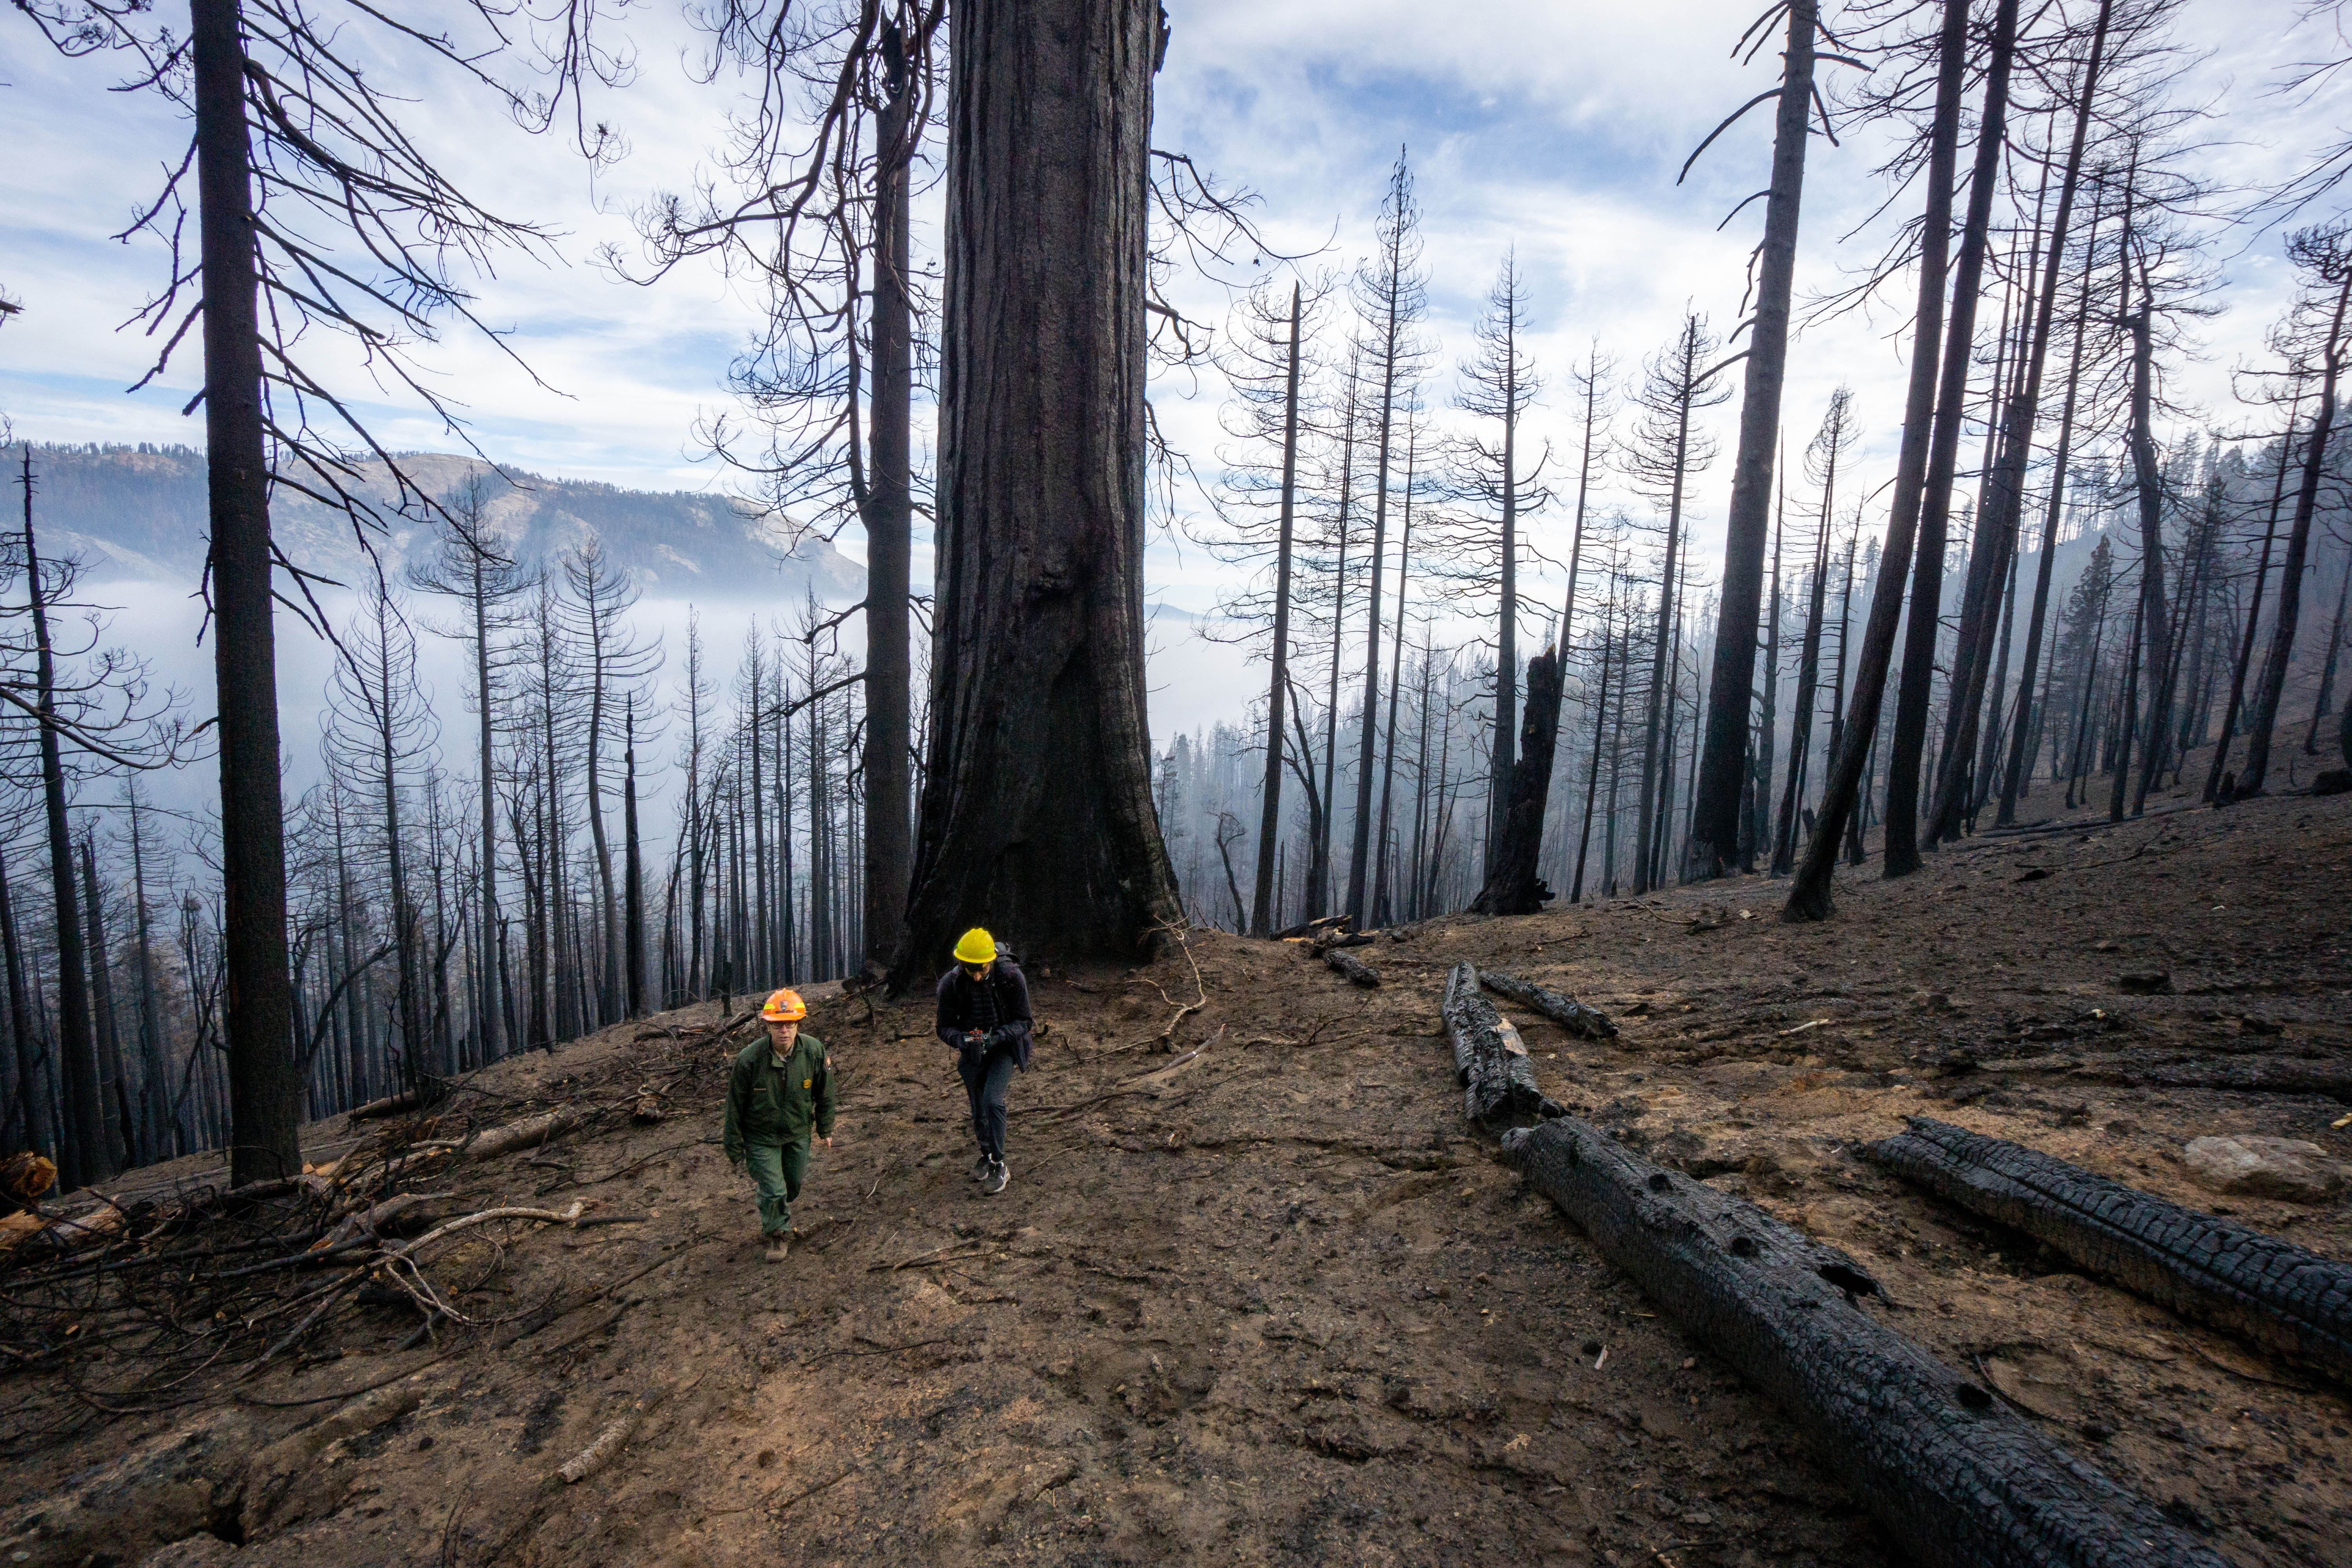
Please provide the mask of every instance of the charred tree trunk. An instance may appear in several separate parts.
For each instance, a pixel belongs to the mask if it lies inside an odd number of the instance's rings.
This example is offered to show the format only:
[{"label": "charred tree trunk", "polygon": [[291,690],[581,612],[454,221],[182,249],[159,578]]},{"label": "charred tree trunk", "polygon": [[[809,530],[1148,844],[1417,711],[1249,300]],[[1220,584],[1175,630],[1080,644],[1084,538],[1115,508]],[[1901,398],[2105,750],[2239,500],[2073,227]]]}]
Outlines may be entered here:
[{"label": "charred tree trunk", "polygon": [[[2085,251],[2081,286],[2084,298],[2075,318],[2066,390],[2053,456],[2051,486],[2040,542],[2035,590],[2016,706],[2015,726],[1996,823],[2002,826],[2013,823],[2016,801],[2024,789],[2030,759],[2028,739],[2042,723],[2031,700],[2054,567],[2057,531],[2062,517],[2084,359],[2091,268],[2096,255],[2097,216],[2095,211]],[[2066,200],[2062,195],[2061,218],[2052,251],[2053,267],[2063,250]],[[2021,470],[2003,482],[2013,486],[2017,504],[2021,504],[2023,452],[2018,454]],[[2100,15],[2103,26],[2108,12],[2104,5]],[[2078,118],[2078,151],[2082,131]]]},{"label": "charred tree trunk", "polygon": [[2084,1266],[2179,1312],[2317,1367],[2339,1382],[2352,1382],[2352,1266],[2325,1258],[2265,1234],[2141,1193],[2026,1147],[1925,1118],[1911,1117],[1907,1132],[1864,1147],[1864,1156],[1966,1209],[2026,1233]]},{"label": "charred tree trunk", "polygon": [[[2001,450],[1990,488],[1989,521],[2013,555],[2022,507],[2025,476],[2053,322],[2062,268],[2113,10],[2113,0],[2102,0],[2074,108],[2074,125],[2048,245],[2023,379],[2011,399],[2002,422]],[[2088,313],[2089,267],[2095,249],[2095,223],[2084,262],[2084,298],[2076,321],[2075,341],[2042,543],[2032,624],[2030,627],[2016,721],[2015,760],[2005,780],[1999,822],[2011,821],[2030,705],[2031,688],[2049,581],[2080,373],[2082,338]],[[1957,832],[1957,806],[1948,782],[1938,830],[1947,837]],[[1969,693],[1968,722],[1973,723],[1981,687]],[[1971,650],[1972,669],[1980,669],[1985,641]]]},{"label": "charred tree trunk", "polygon": [[1524,726],[1510,781],[1506,817],[1486,883],[1471,908],[1475,912],[1515,915],[1538,912],[1554,895],[1538,875],[1538,862],[1556,751],[1562,672],[1559,653],[1549,648],[1529,661]]},{"label": "charred tree trunk", "polygon": [[2013,57],[2018,0],[2000,0],[1995,13],[1969,200],[1952,284],[1950,316],[1941,363],[1941,384],[1918,531],[1902,672],[1887,774],[1883,873],[1891,879],[1919,869],[1919,801],[1937,635],[1946,541],[1958,449],[1965,416],[1975,317],[1990,237],[1991,206],[2000,175],[2009,80]]},{"label": "charred tree trunk", "polygon": [[1866,769],[1870,768],[1895,637],[1903,613],[1904,584],[1918,528],[1929,455],[1942,336],[1952,176],[1956,161],[1965,64],[1967,0],[1947,0],[1939,41],[1939,77],[1931,130],[1912,367],[1885,546],[1880,560],[1843,743],[1830,777],[1817,826],[1783,910],[1784,921],[1823,920],[1832,911],[1832,885],[1839,847],[1857,807]]},{"label": "charred tree trunk", "polygon": [[1276,582],[1267,715],[1267,742],[1258,847],[1248,931],[1253,936],[1266,936],[1276,917],[1273,902],[1281,811],[1281,774],[1285,745],[1284,724],[1288,686],[1289,624],[1297,471],[1301,352],[1302,288],[1295,282],[1290,314],[1278,532]]},{"label": "charred tree trunk", "polygon": [[1633,1156],[1591,1125],[1569,1117],[1505,1138],[1506,1155],[1664,1311],[1809,1431],[1836,1472],[1886,1531],[1921,1562],[1945,1568],[1980,1568],[1983,1564],[2221,1567],[2225,1560],[2173,1527],[2162,1514],[2042,1436],[2031,1423],[1863,1308],[1879,1288],[1849,1257],[1817,1243],[1757,1207]]},{"label": "charred tree trunk", "polygon": [[1559,1116],[1563,1110],[1540,1093],[1528,1052],[1517,1030],[1481,993],[1475,967],[1465,963],[1450,973],[1443,1001],[1443,1017],[1451,1039],[1458,1085],[1465,1090],[1465,1115],[1474,1125],[1496,1127],[1523,1117]]},{"label": "charred tree trunk", "polygon": [[1696,876],[1722,875],[1736,843],[1748,761],[1764,560],[1786,359],[1805,156],[1813,91],[1817,0],[1790,0],[1764,238],[1758,268],[1758,302],[1748,360],[1704,742],[1687,864]]},{"label": "charred tree trunk", "polygon": [[2263,793],[2272,742],[2297,627],[2303,578],[2331,434],[2337,413],[2337,392],[2346,356],[2345,330],[2347,307],[2352,307],[2352,263],[2341,263],[2338,292],[2321,356],[2322,369],[2316,411],[2307,437],[2296,503],[2282,568],[2278,605],[2273,632],[2251,718],[2247,761],[2236,791],[2237,798],[2248,798]]},{"label": "charred tree trunk", "polygon": [[271,578],[272,565],[250,142],[245,110],[247,70],[238,0],[192,0],[190,28],[204,301],[204,353],[210,531],[208,563],[217,687],[224,922],[223,1021],[228,1055],[232,1187],[289,1176],[299,1171],[299,1075],[293,1058],[293,1013],[286,926],[286,873]]},{"label": "charred tree trunk", "polygon": [[[645,1016],[646,938],[644,921],[643,870],[638,815],[634,740],[634,697],[625,710],[624,797],[624,964],[627,1016],[633,1018]],[[784,886],[789,899],[789,879]]]},{"label": "charred tree trunk", "polygon": [[86,833],[79,850],[88,934],[88,948],[103,1112],[115,1118],[113,1147],[120,1152],[121,1165],[133,1166],[145,1163],[138,1119],[134,1112],[130,1087],[123,1070],[100,894],[96,870],[92,836]]},{"label": "charred tree trunk", "polygon": [[1595,1041],[1616,1038],[1620,1031],[1606,1016],[1566,994],[1501,972],[1486,970],[1478,971],[1478,982],[1483,987],[1544,1016],[1578,1037]]},{"label": "charred tree trunk", "polygon": [[2352,603],[2352,558],[2347,558],[2345,568],[2340,576],[2338,600],[2330,626],[2324,657],[2321,679],[2303,752],[2306,755],[2316,755],[2322,719],[2331,710],[2334,687],[2337,673],[2347,605]]},{"label": "charred tree trunk", "polygon": [[0,960],[5,962],[10,1031],[16,1057],[16,1093],[25,1142],[23,1147],[36,1152],[62,1153],[39,1071],[40,1045],[33,1016],[24,952],[5,865],[0,863]]},{"label": "charred tree trunk", "polygon": [[898,952],[911,878],[911,694],[910,633],[912,343],[910,203],[915,86],[897,30],[885,33],[888,97],[878,119],[875,236],[871,422],[872,479],[865,510],[868,563],[865,619],[867,631],[865,875],[862,960],[887,965]]},{"label": "charred tree trunk", "polygon": [[117,1168],[103,1107],[103,1090],[92,1022],[60,747],[55,719],[55,669],[45,587],[33,521],[30,444],[24,458],[25,513],[23,535],[29,611],[35,635],[38,747],[48,848],[58,967],[58,1050],[62,1059],[65,1114],[71,1137],[59,1139],[59,1181],[68,1192],[114,1173]]},{"label": "charred tree trunk", "polygon": [[940,555],[931,728],[908,927],[892,974],[899,990],[929,977],[958,931],[984,920],[1027,953],[1147,955],[1181,911],[1151,795],[1142,625],[1145,518],[1144,325],[1148,135],[1161,14],[1142,0],[1042,0],[1024,7],[985,4],[961,15],[953,34],[939,467]]}]

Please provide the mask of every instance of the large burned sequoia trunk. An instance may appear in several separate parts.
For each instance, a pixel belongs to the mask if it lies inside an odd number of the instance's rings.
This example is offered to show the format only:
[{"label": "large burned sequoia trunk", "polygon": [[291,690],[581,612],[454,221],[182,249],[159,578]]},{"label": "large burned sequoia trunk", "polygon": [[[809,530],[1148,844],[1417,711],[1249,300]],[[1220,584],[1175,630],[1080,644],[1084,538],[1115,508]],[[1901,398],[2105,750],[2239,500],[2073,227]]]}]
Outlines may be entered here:
[{"label": "large burned sequoia trunk", "polygon": [[1150,789],[1142,617],[1147,158],[1160,11],[1148,0],[980,0],[959,10],[952,36],[931,724],[906,932],[894,970],[902,987],[940,966],[958,931],[982,922],[1039,955],[1139,955],[1179,910]]},{"label": "large burned sequoia trunk", "polygon": [[1861,1307],[1878,1288],[1851,1259],[1766,1215],[1761,1209],[1634,1156],[1590,1123],[1566,1117],[1505,1136],[1505,1152],[1654,1303],[1795,1419],[1871,1514],[1915,1561],[1953,1568],[2223,1566],[2224,1559],[2176,1529],[2147,1503],[2048,1440],[2024,1418]]}]

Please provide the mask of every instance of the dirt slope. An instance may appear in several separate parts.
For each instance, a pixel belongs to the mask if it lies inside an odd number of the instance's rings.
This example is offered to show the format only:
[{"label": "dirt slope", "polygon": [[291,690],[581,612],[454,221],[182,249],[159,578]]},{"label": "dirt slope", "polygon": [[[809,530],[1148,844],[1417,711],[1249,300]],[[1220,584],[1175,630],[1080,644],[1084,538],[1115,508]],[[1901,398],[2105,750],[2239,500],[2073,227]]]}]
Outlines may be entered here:
[{"label": "dirt slope", "polygon": [[[1234,1563],[1740,1564],[1901,1561],[1788,1421],[1675,1331],[1464,1127],[1434,1003],[1447,966],[1465,958],[1541,978],[1616,1015],[1622,1039],[1591,1046],[1514,1009],[1550,1094],[1625,1138],[1861,1257],[1886,1284],[1891,1322],[1984,1377],[2067,1443],[2245,1563],[2336,1563],[2352,1534],[2352,1414],[2342,1393],[2074,1271],[2029,1243],[1907,1192],[1852,1152],[1920,1111],[2020,1141],[2337,1257],[2352,1257],[2345,1209],[2216,1197],[2189,1185],[2177,1152],[2199,1133],[2247,1131],[2311,1139],[2352,1157],[2332,1099],[2097,1082],[2194,1060],[2340,1062],[2352,1053],[2345,897],[2352,800],[2286,799],[1972,843],[1902,884],[1854,879],[1828,925],[1780,926],[1776,886],[1754,879],[1520,920],[1444,922],[1363,951],[1387,984],[1359,992],[1292,948],[1205,933],[1149,970],[1031,974],[1043,1031],[1034,1070],[1014,1084],[1011,1191],[989,1199],[970,1184],[961,1091],[924,1007],[825,1000],[813,1018],[844,1077],[840,1137],[815,1159],[792,1258],[762,1262],[748,1189],[714,1146],[721,1050],[611,1036],[488,1074],[482,1088],[520,1106],[670,1082],[670,1121],[598,1132],[435,1179],[463,1205],[571,1203],[643,1223],[515,1231],[436,1263],[478,1333],[394,1355],[417,1320],[404,1304],[348,1308],[315,1342],[345,1354],[237,1384],[246,1396],[320,1405],[242,1407],[260,1443],[335,1406],[332,1396],[424,1365],[422,1405],[341,1447],[244,1546],[186,1560],[248,1563]],[[224,1384],[193,1406],[102,1422],[0,1468],[0,1496],[35,1504],[84,1468],[226,1404]],[[576,1487],[548,1477],[635,1404],[659,1396],[617,1459]],[[20,1422],[55,1415],[57,1382],[16,1373],[0,1394]],[[2118,975],[2162,970],[2171,994],[2125,994]]]}]

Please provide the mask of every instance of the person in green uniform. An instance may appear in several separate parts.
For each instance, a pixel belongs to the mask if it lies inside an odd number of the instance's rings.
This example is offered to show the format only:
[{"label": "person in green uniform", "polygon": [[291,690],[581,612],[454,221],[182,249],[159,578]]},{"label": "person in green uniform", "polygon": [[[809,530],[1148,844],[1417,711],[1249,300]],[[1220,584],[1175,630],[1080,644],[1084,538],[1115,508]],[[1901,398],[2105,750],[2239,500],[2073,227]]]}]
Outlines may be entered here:
[{"label": "person in green uniform", "polygon": [[723,1144],[728,1159],[740,1170],[747,1167],[757,1187],[759,1214],[769,1262],[783,1261],[792,1237],[791,1209],[802,1190],[811,1152],[812,1134],[830,1148],[837,1109],[830,1057],[822,1040],[800,1031],[808,1010],[796,991],[780,988],[769,997],[760,1015],[767,1034],[738,1054],[731,1070],[726,1104]]}]

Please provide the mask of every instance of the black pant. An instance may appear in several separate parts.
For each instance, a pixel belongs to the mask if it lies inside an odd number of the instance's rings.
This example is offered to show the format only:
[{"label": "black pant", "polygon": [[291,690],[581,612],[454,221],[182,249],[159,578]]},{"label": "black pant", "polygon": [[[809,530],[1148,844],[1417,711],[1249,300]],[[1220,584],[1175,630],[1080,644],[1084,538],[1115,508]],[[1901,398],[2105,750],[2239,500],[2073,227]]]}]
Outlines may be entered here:
[{"label": "black pant", "polygon": [[959,1053],[959,1072],[968,1090],[973,1131],[981,1151],[1000,1163],[1003,1160],[1009,1085],[1016,1066],[1015,1054],[1008,1049],[984,1055],[977,1050]]}]

